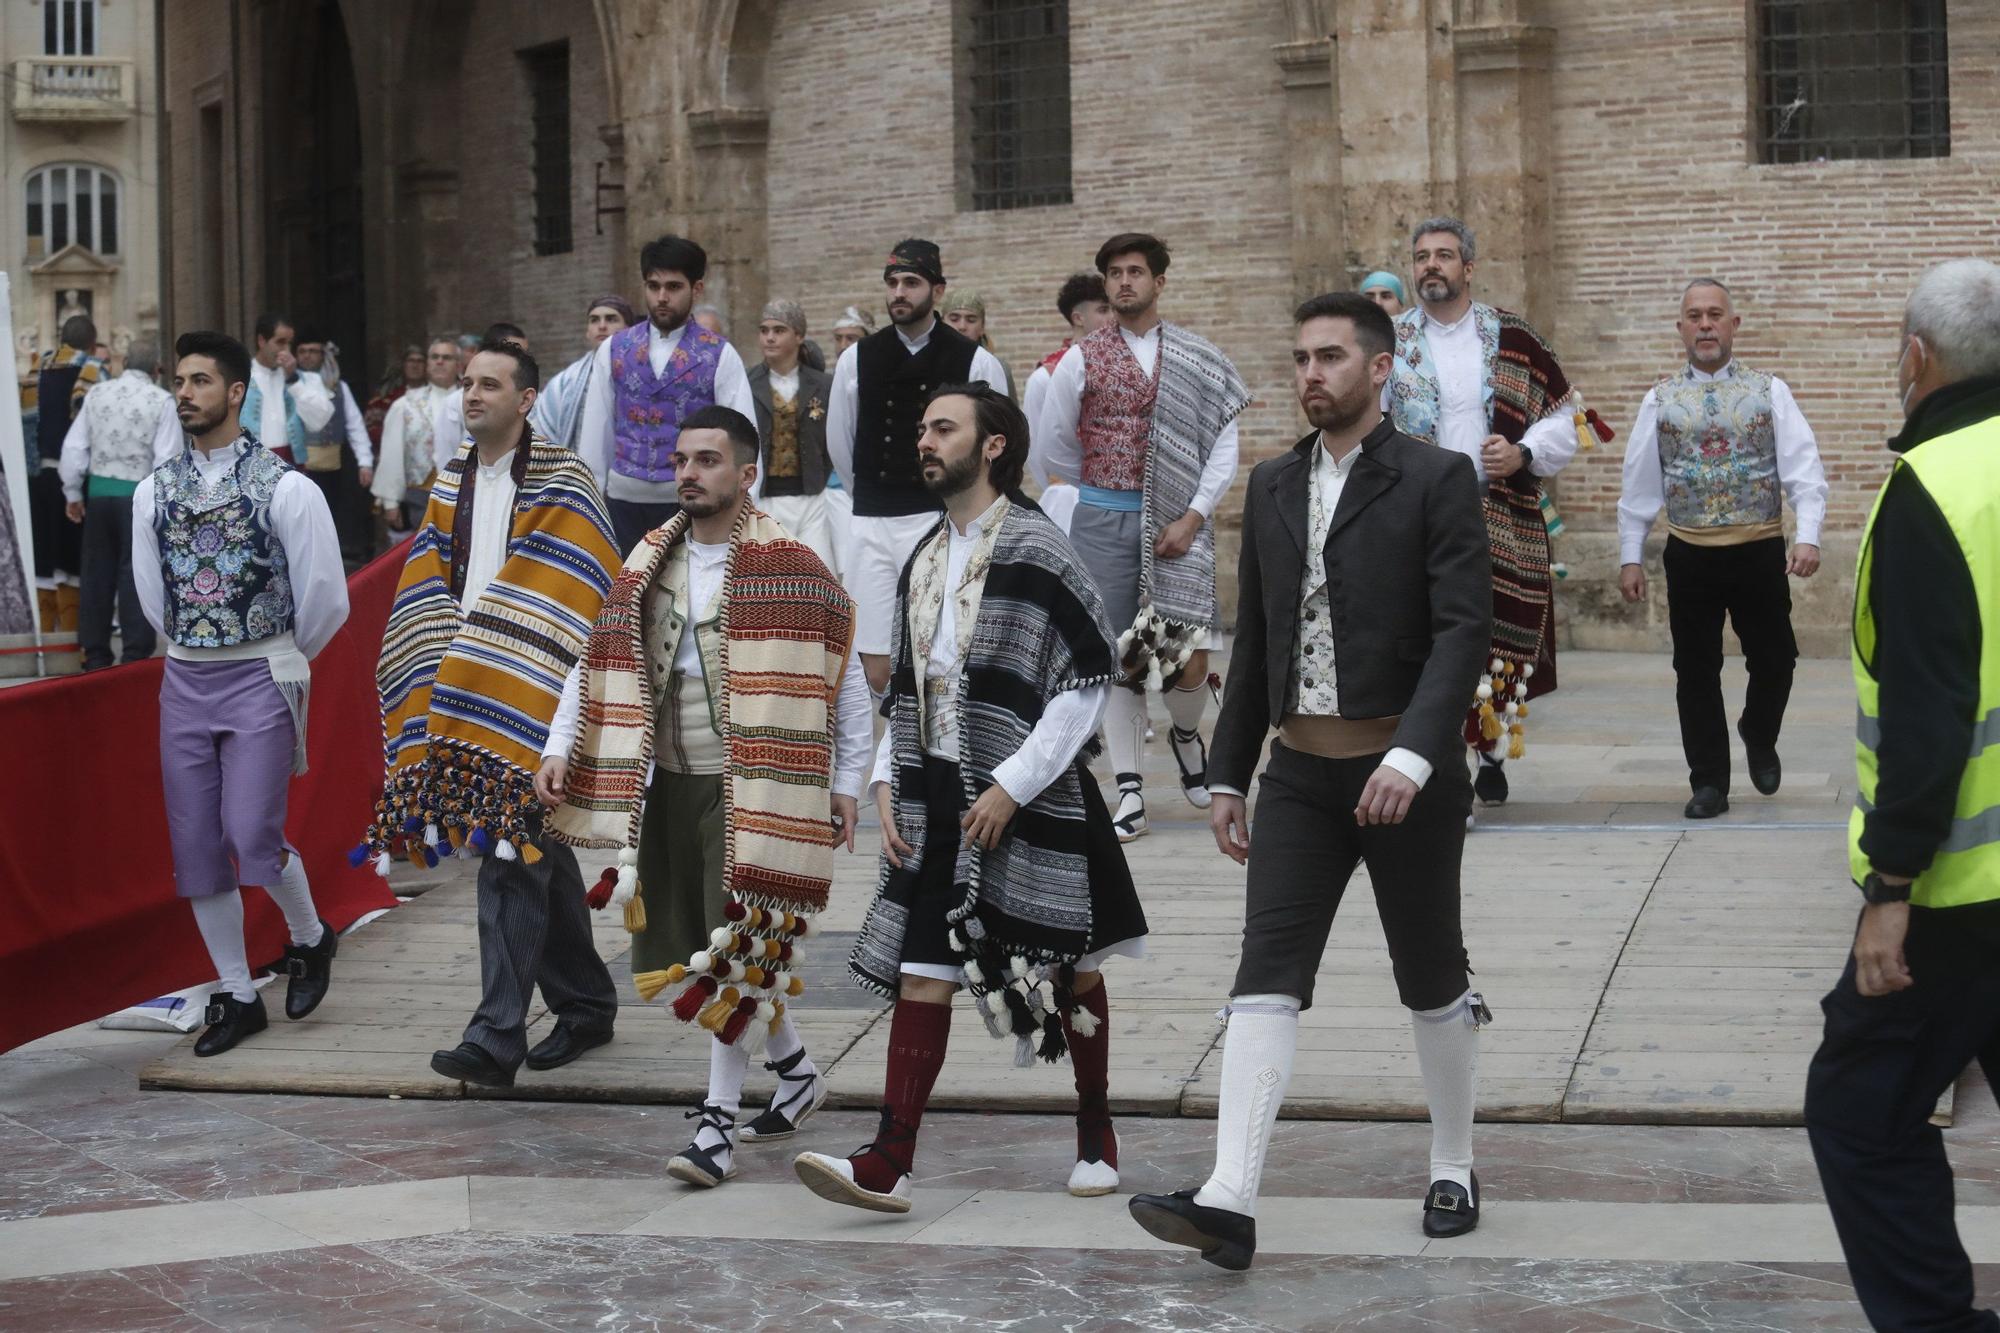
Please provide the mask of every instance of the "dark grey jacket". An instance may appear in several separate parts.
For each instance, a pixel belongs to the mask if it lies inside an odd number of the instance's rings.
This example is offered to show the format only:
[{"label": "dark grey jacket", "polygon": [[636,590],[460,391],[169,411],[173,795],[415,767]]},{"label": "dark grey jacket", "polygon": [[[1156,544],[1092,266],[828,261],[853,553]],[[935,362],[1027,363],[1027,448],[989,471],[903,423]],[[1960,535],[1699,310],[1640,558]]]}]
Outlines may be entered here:
[{"label": "dark grey jacket", "polygon": [[[1463,761],[1461,728],[1490,648],[1492,591],[1487,535],[1478,482],[1470,459],[1398,433],[1386,419],[1365,438],[1336,508],[1324,550],[1341,714],[1357,719],[1402,715],[1392,743],[1438,765]],[[1282,455],[1257,465],[1250,478],[1245,499],[1236,628],[1228,680],[1209,755],[1210,782],[1246,792],[1269,730],[1282,716],[1295,652],[1316,432]]]},{"label": "dark grey jacket", "polygon": [[[798,366],[798,440],[800,455],[799,488],[795,491],[771,491],[767,480],[765,493],[816,495],[825,489],[830,466],[826,443],[826,419],[831,393],[832,375],[813,369],[802,362]],[[747,370],[747,379],[756,408],[760,445],[760,473],[768,477],[773,417],[769,367],[760,361]]]}]

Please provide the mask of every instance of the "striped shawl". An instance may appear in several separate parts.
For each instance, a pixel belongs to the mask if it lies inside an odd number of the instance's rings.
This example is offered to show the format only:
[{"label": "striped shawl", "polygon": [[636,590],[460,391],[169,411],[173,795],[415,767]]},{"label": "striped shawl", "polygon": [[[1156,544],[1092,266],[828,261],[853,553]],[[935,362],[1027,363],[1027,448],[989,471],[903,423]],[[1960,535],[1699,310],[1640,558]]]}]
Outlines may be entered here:
[{"label": "striped shawl", "polygon": [[1158,380],[1144,482],[1144,539],[1142,543],[1141,605],[1169,623],[1207,629],[1217,622],[1214,524],[1202,523],[1187,553],[1174,559],[1155,558],[1152,549],[1162,531],[1189,511],[1218,436],[1252,401],[1249,391],[1230,360],[1211,343],[1174,323],[1161,323]]},{"label": "striped shawl", "polygon": [[[1092,779],[1075,763],[1019,811],[997,848],[927,847],[920,684],[908,627],[911,572],[930,544],[947,540],[942,522],[905,567],[899,582],[889,699],[893,760],[893,804],[898,828],[912,849],[904,864],[915,867],[926,854],[956,856],[955,882],[965,886],[966,898],[951,914],[968,984],[996,1036],[1020,1035],[1073,1004],[1063,980],[1066,968],[1100,942],[1094,938],[1081,783]],[[1002,516],[964,663],[959,696],[959,766],[968,806],[993,782],[994,768],[1019,750],[1055,695],[1121,678],[1101,597],[1059,527],[1018,493]],[[909,909],[891,896],[891,866],[883,859],[878,890],[848,964],[861,987],[888,998],[896,996]]]},{"label": "striped shawl", "polygon": [[[829,801],[836,702],[853,641],[851,600],[816,555],[765,513],[747,506],[731,539],[720,598],[720,720],[725,754],[723,879],[732,938],[667,971],[634,978],[646,999],[672,985],[675,1014],[701,1023],[729,1043],[749,1032],[754,1047],[782,1015],[785,1000],[804,991],[792,968],[792,940],[809,933],[811,917],[826,907],[833,868]],[[570,754],[565,802],[550,815],[554,835],[576,846],[620,849],[620,896],[636,891],[637,850],[656,730],[644,621],[647,594],[691,522],[684,513],[652,532],[630,553],[591,632],[584,660],[579,734]]]},{"label": "striped shawl", "polygon": [[530,431],[525,464],[517,463],[517,490],[506,558],[492,584],[464,613],[453,591],[454,526],[474,447],[467,443],[437,479],[392,604],[377,672],[387,759],[386,786],[358,860],[372,850],[384,875],[394,854],[429,865],[455,848],[539,861],[533,779],[566,676],[582,651],[618,563],[610,521],[592,475],[575,455]]}]

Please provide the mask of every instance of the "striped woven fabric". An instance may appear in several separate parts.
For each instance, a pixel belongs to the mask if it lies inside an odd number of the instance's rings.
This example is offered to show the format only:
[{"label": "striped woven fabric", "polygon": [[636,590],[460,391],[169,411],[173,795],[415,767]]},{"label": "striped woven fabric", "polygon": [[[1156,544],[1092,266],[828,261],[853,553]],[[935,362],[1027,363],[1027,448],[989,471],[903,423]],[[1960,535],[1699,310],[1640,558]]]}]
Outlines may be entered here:
[{"label": "striped woven fabric", "polygon": [[451,589],[453,523],[470,445],[439,475],[400,580],[377,669],[384,724],[387,780],[365,847],[430,863],[456,846],[539,860],[532,841],[538,808],[531,785],[566,676],[584,648],[618,562],[611,524],[593,478],[574,454],[531,433],[524,478],[518,487],[507,556],[495,580],[468,611],[462,613]]}]

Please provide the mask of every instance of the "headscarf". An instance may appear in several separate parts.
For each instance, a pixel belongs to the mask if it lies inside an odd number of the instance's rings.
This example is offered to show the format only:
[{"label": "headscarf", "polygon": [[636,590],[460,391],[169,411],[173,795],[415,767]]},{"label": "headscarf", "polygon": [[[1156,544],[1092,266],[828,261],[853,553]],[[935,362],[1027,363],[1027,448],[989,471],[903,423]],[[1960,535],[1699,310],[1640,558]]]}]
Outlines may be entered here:
[{"label": "headscarf", "polygon": [[983,320],[986,315],[986,306],[981,292],[975,290],[949,292],[946,299],[939,310],[939,314],[949,314],[955,312],[962,312],[974,314]]},{"label": "headscarf", "polygon": [[1400,304],[1408,305],[1408,300],[1403,282],[1397,275],[1385,270],[1379,270],[1369,274],[1361,283],[1358,290],[1365,292],[1372,288],[1380,287],[1390,289]]},{"label": "headscarf", "polygon": [[598,297],[591,301],[586,309],[586,318],[590,311],[600,308],[610,308],[618,312],[628,328],[637,322],[638,318],[636,311],[626,299],[615,294],[606,294]]},{"label": "headscarf", "polygon": [[940,249],[934,242],[918,238],[909,238],[898,243],[892,251],[885,264],[884,278],[899,272],[911,272],[934,284],[947,282],[943,273]]},{"label": "headscarf", "polygon": [[843,309],[840,315],[831,325],[831,330],[837,331],[842,328],[859,328],[865,333],[871,333],[875,330],[872,317],[857,306],[849,305]]},{"label": "headscarf", "polygon": [[763,308],[758,322],[776,322],[788,325],[803,339],[807,331],[807,317],[802,307],[798,302],[787,299],[772,299]]}]

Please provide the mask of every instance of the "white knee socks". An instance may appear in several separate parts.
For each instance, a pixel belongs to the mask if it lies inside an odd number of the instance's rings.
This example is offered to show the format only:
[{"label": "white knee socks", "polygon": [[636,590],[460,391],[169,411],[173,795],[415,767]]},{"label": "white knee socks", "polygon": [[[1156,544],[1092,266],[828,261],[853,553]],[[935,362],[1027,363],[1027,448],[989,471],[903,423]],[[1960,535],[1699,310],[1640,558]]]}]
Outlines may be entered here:
[{"label": "white knee socks", "polygon": [[1120,686],[1113,686],[1102,723],[1107,753],[1115,775],[1140,773],[1146,722],[1145,695]]},{"label": "white knee socks", "polygon": [[1222,1069],[1217,1129],[1217,1149],[1214,1173],[1195,1195],[1196,1203],[1254,1217],[1259,1184],[1269,1138],[1291,1075],[1297,1040],[1299,1000],[1289,995],[1262,994],[1235,997],[1231,1002]]},{"label": "white knee socks", "polygon": [[323,927],[312,898],[301,856],[295,850],[287,848],[288,856],[277,884],[263,887],[284,913],[292,944],[310,947],[321,942]]},{"label": "white knee socks", "polygon": [[[741,1092],[748,1065],[748,1056],[744,1047],[712,1038],[707,1102],[718,1107],[732,1118],[740,1111]],[[734,1147],[721,1133],[705,1125],[696,1133],[695,1145],[711,1152],[720,1147]]]},{"label": "white knee socks", "polygon": [[190,899],[190,903],[199,929],[212,961],[217,970],[220,987],[241,1001],[247,1002],[257,997],[248,970],[244,932],[244,915],[240,890],[233,889],[223,893]]},{"label": "white knee socks", "polygon": [[1471,991],[1440,1009],[1411,1012],[1415,1045],[1433,1128],[1430,1175],[1432,1180],[1450,1180],[1470,1190],[1473,1159],[1471,1138],[1474,1117],[1478,1027],[1473,1012]]},{"label": "white knee socks", "polygon": [[1184,733],[1197,730],[1204,714],[1210,693],[1204,678],[1191,685],[1184,685],[1164,692],[1165,706],[1173,725]]}]

